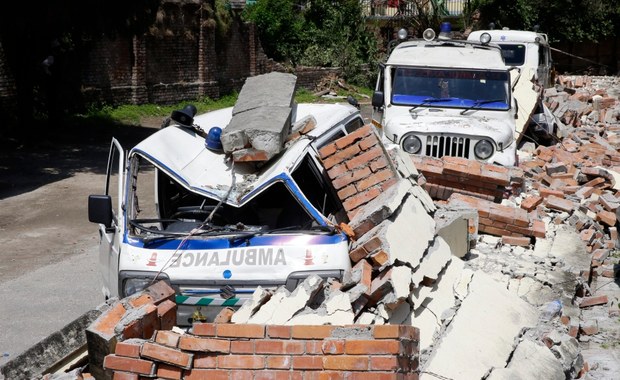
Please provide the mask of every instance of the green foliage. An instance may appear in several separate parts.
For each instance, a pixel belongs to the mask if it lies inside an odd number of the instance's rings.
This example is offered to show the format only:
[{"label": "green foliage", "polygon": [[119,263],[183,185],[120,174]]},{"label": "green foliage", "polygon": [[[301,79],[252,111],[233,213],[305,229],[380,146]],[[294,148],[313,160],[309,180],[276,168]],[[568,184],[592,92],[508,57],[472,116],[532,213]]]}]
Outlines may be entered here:
[{"label": "green foliage", "polygon": [[263,47],[269,56],[280,62],[289,62],[294,65],[333,67],[341,67],[346,80],[354,83],[367,84],[370,78],[363,70],[364,66],[370,64],[373,68],[377,51],[376,42],[373,34],[368,28],[362,13],[361,3],[357,0],[342,0],[337,2],[330,0],[299,1],[291,0],[258,0],[255,4],[247,7],[244,14],[245,19],[254,22],[257,27]]},{"label": "green foliage", "polygon": [[620,6],[615,2],[603,0],[554,0],[542,2],[538,0],[473,0],[471,9],[479,9],[481,13],[481,21],[479,27],[486,28],[489,22],[494,22],[497,27],[508,27],[512,29],[518,29],[531,30],[535,25],[539,25],[541,31],[547,33],[551,39],[576,42],[587,41],[595,42],[601,39],[613,36],[620,32]]}]

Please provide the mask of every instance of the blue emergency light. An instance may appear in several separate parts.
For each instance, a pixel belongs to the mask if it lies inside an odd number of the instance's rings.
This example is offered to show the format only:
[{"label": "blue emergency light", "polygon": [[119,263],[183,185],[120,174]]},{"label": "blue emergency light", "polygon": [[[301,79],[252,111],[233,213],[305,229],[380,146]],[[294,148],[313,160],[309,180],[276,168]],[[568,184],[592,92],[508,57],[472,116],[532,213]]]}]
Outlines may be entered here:
[{"label": "blue emergency light", "polygon": [[221,141],[221,137],[222,129],[219,127],[215,126],[210,128],[208,132],[207,136],[205,140],[205,145],[208,149],[213,151],[220,152],[224,149]]}]

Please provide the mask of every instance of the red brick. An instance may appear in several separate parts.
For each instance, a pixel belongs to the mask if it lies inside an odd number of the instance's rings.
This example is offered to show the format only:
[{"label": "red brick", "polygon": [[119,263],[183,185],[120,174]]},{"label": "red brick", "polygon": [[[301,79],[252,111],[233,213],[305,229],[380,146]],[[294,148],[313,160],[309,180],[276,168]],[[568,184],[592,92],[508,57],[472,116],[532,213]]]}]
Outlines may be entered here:
[{"label": "red brick", "polygon": [[178,344],[181,335],[175,332],[164,330],[160,330],[155,333],[154,340],[157,343],[171,347],[176,348]]},{"label": "red brick", "polygon": [[598,296],[594,296],[585,298],[580,302],[579,307],[582,308],[599,305],[606,304],[608,303],[608,299],[607,295],[602,295]]},{"label": "red brick", "polygon": [[335,143],[331,143],[324,146],[319,149],[319,154],[322,159],[326,158],[330,156],[335,153],[338,149]]},{"label": "red brick", "polygon": [[354,249],[349,252],[349,256],[352,262],[356,263],[368,256],[368,251],[362,246],[359,247]]},{"label": "red brick", "polygon": [[133,308],[138,308],[147,304],[153,303],[154,302],[153,298],[149,295],[141,292],[142,293],[138,293],[134,296],[132,296],[127,299],[127,303]]},{"label": "red brick", "polygon": [[528,237],[505,236],[504,236],[502,238],[502,243],[507,244],[515,246],[522,246],[526,247],[530,245],[532,240]]},{"label": "red brick", "polygon": [[555,196],[559,198],[564,198],[564,194],[562,191],[549,189],[550,188],[548,188],[543,187],[539,189],[539,193],[541,197],[546,198],[550,196]]},{"label": "red brick", "polygon": [[390,258],[389,253],[382,249],[380,249],[370,254],[370,259],[372,262],[374,268],[379,268],[388,263]]},{"label": "red brick", "polygon": [[401,346],[399,341],[395,340],[347,340],[345,344],[345,353],[352,355],[368,354],[372,355],[397,354],[401,352]]},{"label": "red brick", "polygon": [[[231,373],[231,379],[236,379],[243,380],[248,378],[248,376],[253,376],[253,380],[289,380],[291,379],[289,371],[279,370],[281,371],[275,370],[276,371],[263,371],[251,373],[244,373],[239,377],[234,377],[236,370]],[[298,379],[301,380],[301,377]]]},{"label": "red brick", "polygon": [[345,341],[340,339],[327,339],[323,341],[323,343],[321,349],[324,354],[328,354],[332,355],[343,354],[345,351]]},{"label": "red brick", "polygon": [[336,190],[341,189],[348,185],[365,178],[371,175],[372,173],[368,167],[362,167],[364,168],[359,168],[348,173],[340,176],[331,182]]},{"label": "red brick", "polygon": [[360,146],[356,145],[352,145],[343,150],[340,150],[335,153],[322,161],[324,167],[328,170],[334,166],[343,162],[355,156],[361,152]]},{"label": "red brick", "polygon": [[178,347],[183,350],[192,351],[210,352],[225,353],[230,353],[230,347],[231,343],[229,340],[221,339],[198,337],[187,334],[180,337]]},{"label": "red brick", "polygon": [[218,367],[222,369],[261,369],[265,368],[265,357],[261,356],[247,355],[230,355],[226,356],[222,356],[218,357]]},{"label": "red brick", "polygon": [[360,193],[347,199],[343,204],[345,210],[349,211],[353,210],[358,207],[369,202],[381,194],[380,190],[376,188],[372,188],[368,190]]},{"label": "red brick", "polygon": [[265,325],[245,324],[218,324],[216,326],[217,336],[220,337],[243,338],[265,338]]},{"label": "red brick", "polygon": [[157,313],[161,330],[170,330],[177,325],[177,307],[175,302],[170,300],[165,300],[157,305]]},{"label": "red brick", "polygon": [[332,331],[337,327],[328,325],[295,325],[291,327],[291,337],[294,339],[323,339],[331,337]]},{"label": "red brick", "polygon": [[355,186],[356,185],[350,184],[342,189],[338,190],[337,194],[339,199],[343,201],[352,196],[358,193],[358,191]]},{"label": "red brick", "polygon": [[148,342],[143,345],[141,352],[141,357],[155,360],[185,368],[191,368],[193,358],[193,354],[186,353],[179,350],[149,342]]},{"label": "red brick", "polygon": [[346,166],[349,170],[353,170],[358,168],[362,166],[368,166],[370,162],[380,157],[384,156],[383,150],[378,146],[376,146],[371,149],[349,159],[344,162]]},{"label": "red brick", "polygon": [[185,375],[184,380],[206,380],[204,379],[213,380],[229,380],[229,370],[222,370],[200,369],[193,369],[188,371],[187,371]]},{"label": "red brick", "polygon": [[311,355],[318,355],[323,354],[322,348],[323,340],[309,340],[305,342],[305,350],[306,354]]},{"label": "red brick", "polygon": [[398,358],[395,356],[370,356],[370,371],[398,371],[401,367]]},{"label": "red brick", "polygon": [[143,333],[144,331],[142,327],[142,319],[135,319],[125,323],[125,326],[123,327],[122,338],[125,340],[135,338],[143,338]]},{"label": "red brick", "polygon": [[103,368],[106,369],[137,373],[141,375],[151,376],[155,375],[156,367],[152,361],[136,358],[124,357],[113,355],[107,355],[104,359]]},{"label": "red brick", "polygon": [[307,356],[292,356],[292,368],[298,370],[323,370],[323,356],[311,356],[305,355]]},{"label": "red brick", "polygon": [[604,210],[600,210],[596,215],[596,220],[603,223],[604,224],[611,227],[615,226],[616,222],[617,222],[616,218],[616,214],[613,212],[608,211]]},{"label": "red brick", "polygon": [[419,341],[419,329],[415,327],[411,326],[403,325],[375,325],[373,329],[373,335],[375,339],[406,339],[415,341]]},{"label": "red brick", "polygon": [[[140,376],[138,374],[125,372],[114,371],[112,376],[112,380],[139,380]],[[88,379],[85,376],[84,380]]]},{"label": "red brick", "polygon": [[356,264],[355,264],[351,270],[352,272],[356,271],[360,273],[359,279],[359,284],[366,286],[368,290],[365,294],[369,294],[369,290],[371,286],[372,278],[372,266],[365,260],[361,260]]},{"label": "red brick", "polygon": [[291,356],[283,355],[271,355],[266,357],[266,368],[271,369],[291,369],[292,358]]},{"label": "red brick", "polygon": [[544,203],[548,208],[556,210],[570,212],[575,208],[575,204],[569,200],[550,195],[546,198]]},{"label": "red brick", "polygon": [[375,160],[370,163],[370,168],[372,172],[376,172],[383,168],[388,167],[389,163],[386,157],[379,157],[379,158]]},{"label": "red brick", "polygon": [[373,136],[373,138],[376,138],[372,129],[369,124],[361,128],[360,128],[345,136],[340,138],[334,142],[338,149],[342,149],[347,147],[369,136]]},{"label": "red brick", "polygon": [[527,211],[531,211],[535,209],[538,205],[542,203],[542,197],[537,196],[533,195],[526,198],[522,201],[520,206],[521,208],[526,210]]},{"label": "red brick", "polygon": [[115,349],[114,354],[118,356],[123,356],[127,357],[140,358],[140,350],[142,346],[145,342],[144,340],[127,340],[125,341],[121,341],[117,343]]},{"label": "red brick", "polygon": [[216,331],[215,324],[211,323],[194,323],[191,330],[192,334],[202,336],[208,336],[212,337],[216,336]]},{"label": "red brick", "polygon": [[328,170],[327,169],[327,173],[330,179],[335,179],[341,176],[350,172],[351,171],[347,168],[345,164],[339,164],[332,167]]},{"label": "red brick", "polygon": [[355,186],[359,192],[363,191],[371,187],[379,184],[387,180],[395,177],[395,175],[390,169],[385,169],[378,172],[374,173],[368,177],[357,182]]},{"label": "red brick", "polygon": [[[193,368],[208,368],[213,369],[217,368],[217,364],[218,354],[213,354],[195,353],[193,364]],[[236,342],[231,342],[234,343]]]},{"label": "red brick", "polygon": [[369,356],[365,355],[339,355],[335,356],[327,356],[323,357],[323,368],[327,370],[336,370],[367,371],[369,368]]},{"label": "red brick", "polygon": [[143,306],[144,310],[144,314],[141,319],[142,329],[143,330],[142,337],[146,339],[152,338],[155,332],[160,329],[159,319],[157,312],[157,307],[153,304],[148,304]]},{"label": "red brick", "polygon": [[183,369],[162,363],[157,366],[157,371],[156,373],[158,378],[165,379],[180,380],[183,376]]},{"label": "red brick", "polygon": [[268,161],[272,155],[266,151],[253,148],[248,148],[244,149],[237,150],[232,152],[232,157],[234,162],[254,162],[258,161],[263,162]]},{"label": "red brick", "polygon": [[270,338],[275,338],[290,339],[291,335],[291,327],[289,326],[273,325],[270,325],[266,326],[266,336]]},{"label": "red brick", "polygon": [[271,339],[267,339],[263,340],[255,340],[255,354],[272,354],[285,353],[294,355],[303,353],[305,346],[304,342],[298,341],[285,340]]},{"label": "red brick", "polygon": [[114,336],[115,334],[114,329],[124,315],[126,311],[125,307],[119,302],[111,307],[108,311],[103,313],[98,319],[89,326],[89,330],[90,330],[97,334],[107,336]]},{"label": "red brick", "polygon": [[254,352],[254,344],[255,340],[253,339],[249,339],[251,340],[234,340],[230,342],[230,352],[235,354],[239,353],[246,354],[253,354]]}]

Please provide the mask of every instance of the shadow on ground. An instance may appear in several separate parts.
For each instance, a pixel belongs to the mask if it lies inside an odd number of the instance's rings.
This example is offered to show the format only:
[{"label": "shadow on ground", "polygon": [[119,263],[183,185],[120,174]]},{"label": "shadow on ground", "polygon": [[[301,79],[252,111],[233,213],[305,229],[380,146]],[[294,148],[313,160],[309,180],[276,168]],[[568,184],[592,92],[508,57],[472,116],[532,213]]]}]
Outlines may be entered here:
[{"label": "shadow on ground", "polygon": [[75,122],[62,128],[49,129],[44,125],[34,126],[31,131],[19,131],[0,136],[0,200],[35,190],[41,186],[67,178],[79,172],[105,173],[108,153],[112,137],[117,138],[125,149],[129,149],[137,143],[157,130],[154,126],[136,126],[117,124],[106,121],[87,120],[82,123]]}]

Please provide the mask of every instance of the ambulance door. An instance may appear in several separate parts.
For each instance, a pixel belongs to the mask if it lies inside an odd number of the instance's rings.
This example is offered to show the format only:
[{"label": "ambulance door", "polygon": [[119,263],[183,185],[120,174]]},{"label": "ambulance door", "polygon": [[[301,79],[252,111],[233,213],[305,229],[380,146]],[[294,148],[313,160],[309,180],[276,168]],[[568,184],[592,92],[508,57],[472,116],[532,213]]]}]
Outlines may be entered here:
[{"label": "ambulance door", "polygon": [[115,296],[119,296],[118,289],[118,273],[119,257],[121,250],[121,246],[123,239],[125,218],[124,217],[124,181],[126,164],[126,160],[124,151],[118,140],[113,138],[108,158],[105,191],[105,195],[109,196],[111,200],[112,212],[112,221],[111,226],[99,225],[99,232],[101,240],[99,250],[99,260],[103,283],[103,291],[106,298]]},{"label": "ambulance door", "polygon": [[375,127],[380,136],[383,132],[382,128],[383,116],[385,105],[385,97],[386,95],[384,91],[384,75],[385,65],[380,63],[379,70],[375,90],[373,94],[372,101],[372,105],[373,107],[371,117],[371,124]]}]

